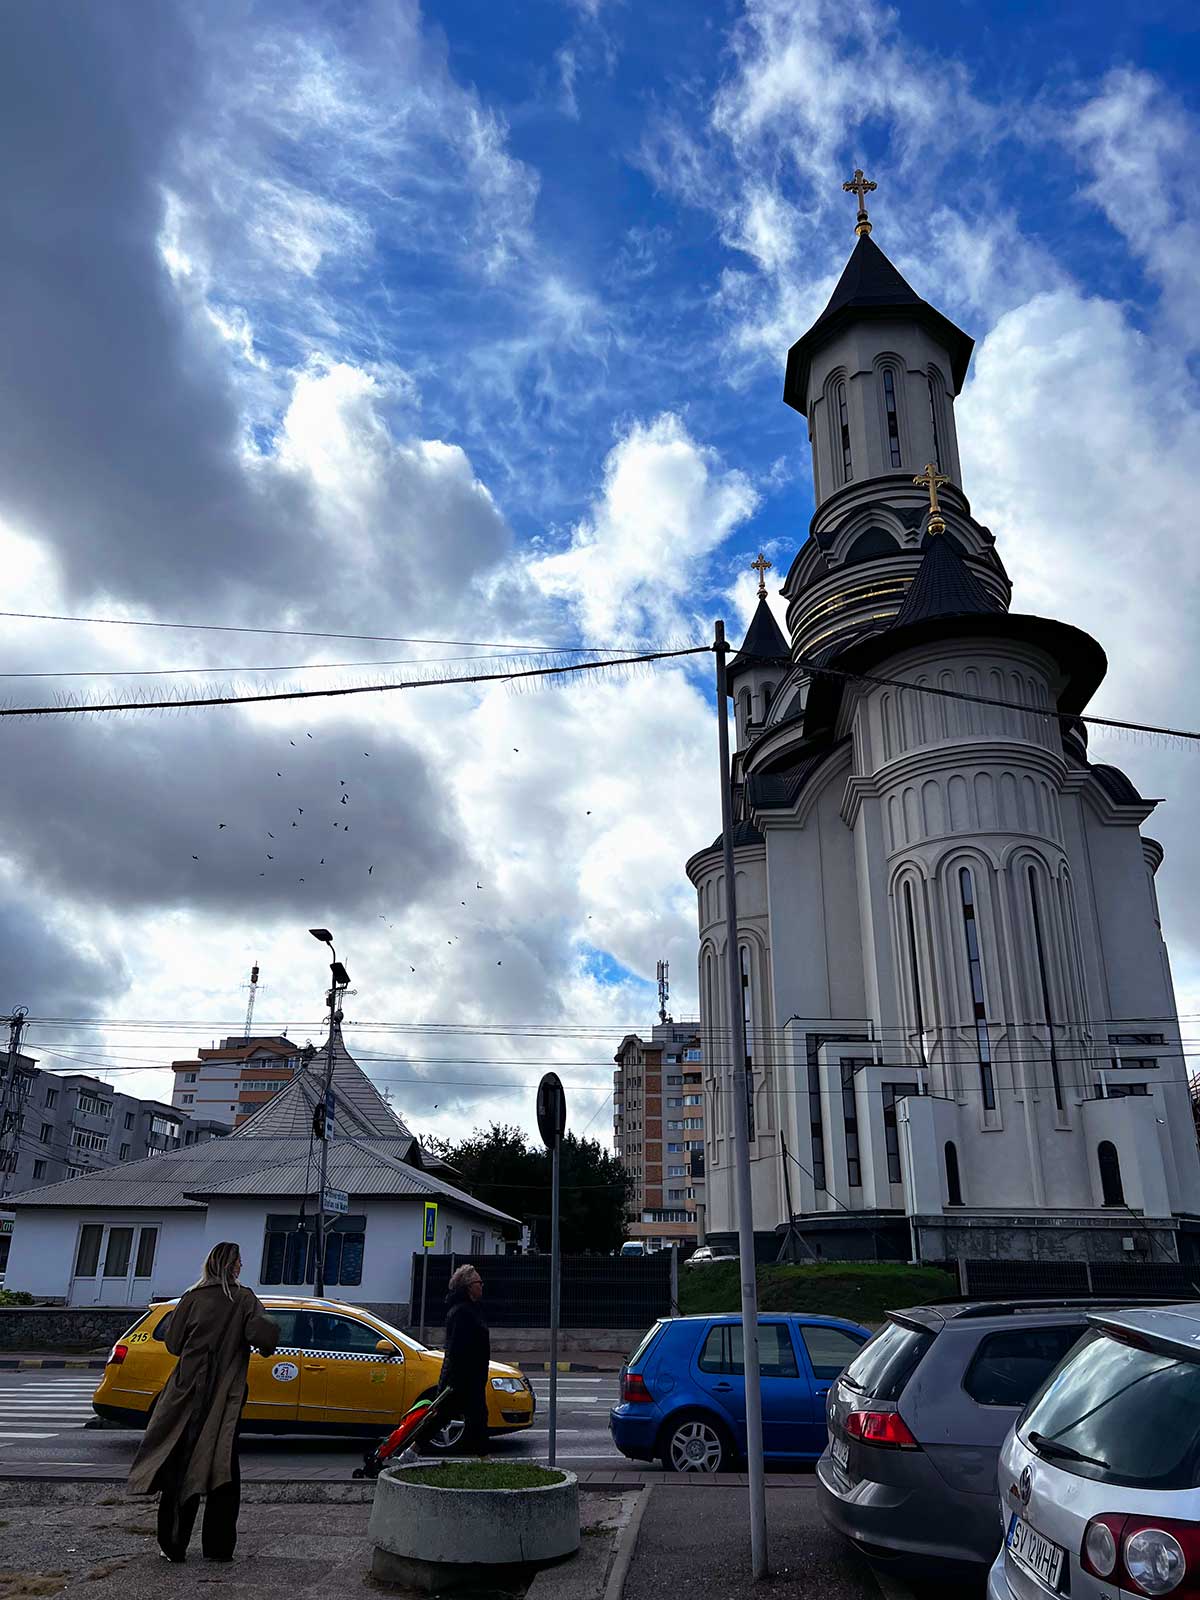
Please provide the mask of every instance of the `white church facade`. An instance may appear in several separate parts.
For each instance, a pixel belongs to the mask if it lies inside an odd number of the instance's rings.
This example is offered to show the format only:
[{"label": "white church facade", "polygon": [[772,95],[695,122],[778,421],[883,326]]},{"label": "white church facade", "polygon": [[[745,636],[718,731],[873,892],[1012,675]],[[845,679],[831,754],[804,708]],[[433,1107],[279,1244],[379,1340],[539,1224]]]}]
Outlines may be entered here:
[{"label": "white church facade", "polygon": [[861,208],[857,243],[826,310],[789,352],[784,399],[808,420],[817,510],[782,587],[790,639],[783,638],[760,585],[760,605],[729,674],[736,719],[734,781],[738,951],[726,949],[721,840],[687,862],[698,897],[700,1002],[706,1061],[708,1234],[733,1236],[734,1212],[726,962],[741,970],[750,1065],[754,1218],[761,1249],[795,1222],[801,1254],[1163,1261],[1191,1250],[1200,1204],[1200,1162],[1154,879],[1164,852],[1140,830],[1155,808],[1116,767],[1091,762],[1082,715],[1107,670],[1100,644],[1070,625],[1009,610],[1011,586],[991,533],[974,518],[962,488],[954,412],[973,341],[915,292],[878,247]]}]

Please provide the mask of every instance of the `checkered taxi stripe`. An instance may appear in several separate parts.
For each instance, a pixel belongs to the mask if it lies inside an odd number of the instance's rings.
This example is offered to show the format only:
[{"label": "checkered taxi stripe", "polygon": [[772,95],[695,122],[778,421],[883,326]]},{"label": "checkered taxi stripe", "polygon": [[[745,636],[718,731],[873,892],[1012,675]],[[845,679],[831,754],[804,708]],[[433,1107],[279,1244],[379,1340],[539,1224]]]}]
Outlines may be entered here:
[{"label": "checkered taxi stripe", "polygon": [[396,1356],[386,1356],[373,1352],[350,1352],[303,1347],[278,1346],[272,1359],[280,1357],[302,1357],[319,1358],[351,1362],[373,1362],[383,1364],[396,1363]]}]

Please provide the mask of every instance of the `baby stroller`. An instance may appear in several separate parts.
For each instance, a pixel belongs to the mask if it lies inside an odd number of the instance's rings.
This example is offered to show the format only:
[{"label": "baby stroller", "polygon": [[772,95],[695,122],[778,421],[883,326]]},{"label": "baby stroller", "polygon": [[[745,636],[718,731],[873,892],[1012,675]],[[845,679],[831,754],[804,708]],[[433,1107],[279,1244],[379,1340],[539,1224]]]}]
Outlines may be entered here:
[{"label": "baby stroller", "polygon": [[377,1478],[384,1466],[407,1448],[415,1446],[420,1438],[433,1431],[449,1404],[451,1391],[443,1390],[434,1397],[420,1400],[406,1413],[397,1426],[376,1448],[365,1456],[363,1466],[354,1471],[353,1478]]}]

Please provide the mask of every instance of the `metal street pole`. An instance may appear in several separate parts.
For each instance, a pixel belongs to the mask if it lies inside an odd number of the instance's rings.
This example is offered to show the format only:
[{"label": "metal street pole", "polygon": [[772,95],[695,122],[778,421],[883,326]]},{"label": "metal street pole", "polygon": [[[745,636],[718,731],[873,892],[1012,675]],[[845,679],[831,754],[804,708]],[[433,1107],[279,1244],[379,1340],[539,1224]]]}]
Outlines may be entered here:
[{"label": "metal street pole", "polygon": [[325,1261],[325,1200],[330,1130],[328,1115],[334,1063],[334,1033],[337,999],[337,987],[335,983],[329,990],[329,1031],[322,1105],[322,1134],[319,1161],[316,1231],[316,1253],[314,1291],[317,1298],[323,1298],[325,1291],[324,1271]]},{"label": "metal street pole", "polygon": [[557,1132],[554,1138],[551,1159],[551,1267],[549,1429],[548,1464],[554,1467],[556,1456],[558,1353],[558,1340],[560,1313],[561,1267],[559,1225],[560,1168],[561,1132]]},{"label": "metal street pole", "polygon": [[723,620],[715,623],[716,680],[726,929],[725,952],[727,976],[732,1082],[735,1190],[739,1246],[752,1575],[756,1581],[767,1573],[767,1542],[756,1275],[748,1119],[748,1076],[738,941],[728,714],[727,649]]},{"label": "metal street pole", "polygon": [[422,1263],[420,1301],[419,1341],[424,1346],[426,1335],[426,1291],[427,1269],[429,1250],[423,1247],[422,1254]]}]

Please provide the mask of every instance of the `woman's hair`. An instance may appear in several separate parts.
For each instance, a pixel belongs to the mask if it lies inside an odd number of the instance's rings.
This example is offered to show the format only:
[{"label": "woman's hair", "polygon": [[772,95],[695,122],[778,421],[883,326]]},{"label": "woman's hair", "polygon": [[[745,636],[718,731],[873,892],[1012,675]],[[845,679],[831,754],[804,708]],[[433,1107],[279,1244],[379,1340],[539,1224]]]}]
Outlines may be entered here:
[{"label": "woman's hair", "polygon": [[198,1288],[219,1285],[227,1297],[232,1299],[237,1283],[241,1257],[240,1246],[235,1242],[221,1242],[213,1247],[205,1262],[202,1276],[193,1287]]},{"label": "woman's hair", "polygon": [[470,1282],[479,1275],[475,1266],[468,1263],[457,1268],[450,1277],[448,1285],[448,1292],[453,1294],[466,1289]]}]

